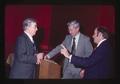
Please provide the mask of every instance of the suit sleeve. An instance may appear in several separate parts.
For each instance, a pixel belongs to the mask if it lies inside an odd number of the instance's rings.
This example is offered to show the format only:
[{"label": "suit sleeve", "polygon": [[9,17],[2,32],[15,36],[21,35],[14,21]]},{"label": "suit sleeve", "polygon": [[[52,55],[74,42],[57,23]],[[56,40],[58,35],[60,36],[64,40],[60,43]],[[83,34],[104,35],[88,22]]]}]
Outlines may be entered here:
[{"label": "suit sleeve", "polygon": [[[60,51],[62,47],[59,45],[57,46],[47,54],[50,58],[51,58],[60,52]],[[65,45],[67,40],[67,36],[66,35],[64,42],[63,40],[62,44]]]},{"label": "suit sleeve", "polygon": [[87,57],[90,56],[93,50],[92,43],[91,45],[90,38],[86,38],[84,42],[85,48],[85,56],[83,57]]},{"label": "suit sleeve", "polygon": [[100,48],[102,49],[98,49],[95,53],[94,51],[89,57],[85,58],[80,57],[76,56],[72,56],[71,61],[71,63],[77,66],[87,68],[85,67],[90,67],[94,65],[98,62],[102,61],[103,60],[102,57],[103,59],[106,55],[107,56],[106,50],[105,52],[104,49]]},{"label": "suit sleeve", "polygon": [[26,43],[25,40],[26,42],[25,38],[21,38],[23,37],[17,39],[16,47],[15,52],[15,53],[17,57],[16,58],[20,61],[26,63],[28,63],[35,64],[37,59],[35,55],[34,57],[34,53],[30,54],[29,53],[34,51],[29,51],[29,49],[27,48],[29,48]]}]

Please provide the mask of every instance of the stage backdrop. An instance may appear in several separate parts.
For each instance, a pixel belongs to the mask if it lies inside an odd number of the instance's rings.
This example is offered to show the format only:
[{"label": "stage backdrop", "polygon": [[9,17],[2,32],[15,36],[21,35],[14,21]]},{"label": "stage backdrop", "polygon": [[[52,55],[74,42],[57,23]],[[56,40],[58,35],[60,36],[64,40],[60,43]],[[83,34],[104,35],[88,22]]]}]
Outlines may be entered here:
[{"label": "stage backdrop", "polygon": [[38,23],[38,28],[41,28],[42,32],[44,32],[44,38],[42,39],[43,41],[42,40],[41,44],[48,45],[49,39],[50,39],[49,35],[50,37],[51,20],[52,16],[51,17],[52,13],[52,9],[50,5],[7,5],[5,8],[5,56],[8,56],[8,54],[14,51],[14,50],[16,39],[23,31],[22,28],[22,23],[24,19],[28,17],[32,17],[36,19]]},{"label": "stage backdrop", "polygon": [[16,39],[22,32],[22,22],[25,18],[30,17],[32,17],[36,19],[38,23],[39,30],[42,31],[41,35],[40,36],[38,31],[38,35],[39,35],[36,40],[37,42],[37,39],[42,38],[40,42],[37,47],[43,46],[43,48],[53,48],[57,45],[61,43],[65,37],[65,36],[67,33],[67,25],[66,25],[69,20],[76,19],[80,22],[82,30],[81,28],[81,30],[82,32],[90,37],[92,36],[94,28],[98,25],[102,25],[107,27],[108,30],[114,34],[115,32],[115,11],[114,6],[110,5],[43,5],[39,4],[41,5],[6,5],[5,10],[5,58],[7,58],[8,54],[14,51],[14,50]]}]

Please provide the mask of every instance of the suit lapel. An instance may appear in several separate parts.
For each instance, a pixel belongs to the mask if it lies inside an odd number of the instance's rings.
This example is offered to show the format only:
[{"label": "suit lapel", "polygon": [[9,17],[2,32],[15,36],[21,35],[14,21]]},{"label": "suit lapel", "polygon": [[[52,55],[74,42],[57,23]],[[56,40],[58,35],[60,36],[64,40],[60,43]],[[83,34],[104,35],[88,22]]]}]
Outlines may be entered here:
[{"label": "suit lapel", "polygon": [[32,42],[28,36],[24,33],[24,35],[29,45],[30,48],[30,45],[32,49],[33,48],[36,52],[36,47],[34,43],[32,43]]},{"label": "suit lapel", "polygon": [[70,36],[70,38],[68,42],[69,42],[68,45],[68,49],[70,53],[72,48],[71,47],[72,40],[72,36]]},{"label": "suit lapel", "polygon": [[82,34],[80,34],[77,46],[76,51],[75,55],[76,54],[78,53],[78,49],[79,51],[81,48],[81,42]]}]

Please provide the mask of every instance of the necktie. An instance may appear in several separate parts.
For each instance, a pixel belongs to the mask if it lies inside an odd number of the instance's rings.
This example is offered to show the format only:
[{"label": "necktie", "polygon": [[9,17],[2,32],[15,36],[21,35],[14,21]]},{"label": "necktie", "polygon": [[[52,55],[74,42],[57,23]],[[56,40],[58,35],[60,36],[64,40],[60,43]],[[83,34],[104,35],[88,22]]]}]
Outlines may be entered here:
[{"label": "necktie", "polygon": [[72,55],[75,55],[75,38],[74,36],[73,41],[71,52]]}]

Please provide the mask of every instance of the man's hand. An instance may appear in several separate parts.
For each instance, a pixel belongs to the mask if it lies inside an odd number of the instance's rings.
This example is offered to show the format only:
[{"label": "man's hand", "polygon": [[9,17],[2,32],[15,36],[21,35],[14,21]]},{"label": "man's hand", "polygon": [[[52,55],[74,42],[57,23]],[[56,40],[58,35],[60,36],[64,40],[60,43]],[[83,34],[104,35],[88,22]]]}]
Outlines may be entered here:
[{"label": "man's hand", "polygon": [[40,64],[42,59],[43,59],[44,53],[40,53],[36,54],[37,56],[37,63],[35,64]]},{"label": "man's hand", "polygon": [[82,79],[83,78],[85,73],[85,69],[81,69],[80,74],[80,79]]},{"label": "man's hand", "polygon": [[46,56],[45,54],[44,59],[44,60],[47,59],[49,59],[47,54]]},{"label": "man's hand", "polygon": [[67,50],[63,44],[61,44],[62,49],[61,50],[61,54],[62,54],[67,58],[69,58],[70,55]]}]

